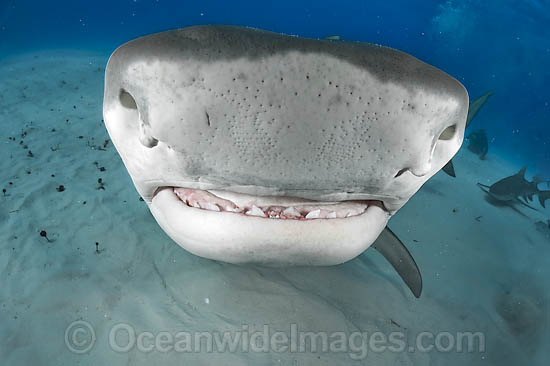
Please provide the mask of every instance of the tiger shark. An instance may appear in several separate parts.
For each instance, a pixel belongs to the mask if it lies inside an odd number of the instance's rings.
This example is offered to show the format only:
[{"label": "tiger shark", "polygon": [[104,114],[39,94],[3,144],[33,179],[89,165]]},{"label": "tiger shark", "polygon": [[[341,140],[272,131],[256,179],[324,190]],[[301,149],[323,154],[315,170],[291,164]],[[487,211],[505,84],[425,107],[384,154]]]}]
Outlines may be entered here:
[{"label": "tiger shark", "polygon": [[310,39],[236,26],[207,25],[184,28],[150,35],[128,42],[114,51],[106,68],[103,114],[107,130],[136,188],[158,223],[175,242],[188,251],[202,257],[233,263],[253,263],[276,266],[303,265],[336,265],[356,257],[372,245],[389,260],[416,296],[420,296],[421,278],[416,264],[405,247],[386,227],[388,221],[422,185],[451,159],[462,144],[468,108],[468,94],[460,82],[438,69],[398,50],[367,43]]}]

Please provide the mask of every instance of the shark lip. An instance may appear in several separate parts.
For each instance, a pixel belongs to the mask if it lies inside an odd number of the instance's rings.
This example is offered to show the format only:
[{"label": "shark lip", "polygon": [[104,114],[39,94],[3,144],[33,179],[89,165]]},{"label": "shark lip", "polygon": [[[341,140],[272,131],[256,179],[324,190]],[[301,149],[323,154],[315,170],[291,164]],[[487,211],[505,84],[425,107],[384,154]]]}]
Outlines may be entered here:
[{"label": "shark lip", "polygon": [[159,192],[163,190],[171,191],[179,200],[183,204],[191,208],[214,212],[235,214],[269,219],[288,220],[296,220],[343,219],[364,214],[370,206],[375,206],[387,212],[383,201],[377,200],[322,201],[311,200],[288,196],[256,196],[221,190],[205,190],[169,186],[156,188],[153,197]]},{"label": "shark lip", "polygon": [[202,257],[233,263],[252,263],[276,266],[301,265],[332,265],[342,263],[359,255],[373,243],[385,227],[391,215],[384,207],[383,202],[374,200],[327,202],[316,201],[293,197],[255,196],[227,191],[190,189],[182,187],[165,186],[156,189],[149,205],[151,212],[159,224],[172,239],[187,251]]}]

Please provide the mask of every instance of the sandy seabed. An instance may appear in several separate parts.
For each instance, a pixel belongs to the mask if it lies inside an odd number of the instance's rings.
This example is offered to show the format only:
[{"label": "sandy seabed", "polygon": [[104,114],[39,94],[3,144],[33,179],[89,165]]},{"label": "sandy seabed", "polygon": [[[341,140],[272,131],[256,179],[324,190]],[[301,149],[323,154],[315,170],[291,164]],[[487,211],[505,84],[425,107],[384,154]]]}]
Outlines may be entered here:
[{"label": "sandy seabed", "polygon": [[[547,365],[550,361],[550,318],[550,233],[538,229],[535,222],[549,219],[550,209],[534,211],[524,207],[494,206],[475,183],[492,183],[520,169],[491,154],[483,162],[464,148],[454,159],[457,179],[438,172],[390,222],[390,226],[407,245],[423,273],[424,289],[421,299],[415,299],[389,265],[373,248],[344,265],[332,267],[279,269],[230,265],[199,258],[184,251],[162,232],[139,197],[107,134],[102,119],[103,77],[107,56],[78,51],[51,51],[0,59],[0,185],[7,190],[0,198],[0,360],[7,365],[332,365],[364,364],[381,365]],[[484,352],[476,338],[471,351],[457,349],[459,333],[482,333]],[[215,342],[225,334],[239,341],[224,350]],[[317,349],[307,345],[307,332],[315,332]],[[416,342],[422,332],[427,332],[418,348]],[[403,338],[403,344],[390,341]]]}]

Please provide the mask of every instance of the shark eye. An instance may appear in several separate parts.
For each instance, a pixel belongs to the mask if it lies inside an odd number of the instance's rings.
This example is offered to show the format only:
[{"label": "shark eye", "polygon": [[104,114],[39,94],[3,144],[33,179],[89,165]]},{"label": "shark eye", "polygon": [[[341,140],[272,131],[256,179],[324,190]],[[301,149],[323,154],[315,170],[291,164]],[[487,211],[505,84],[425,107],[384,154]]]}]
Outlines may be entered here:
[{"label": "shark eye", "polygon": [[135,100],[130,93],[123,89],[121,89],[120,92],[119,96],[119,100],[123,107],[130,109],[137,109],[137,105]]},{"label": "shark eye", "polygon": [[454,125],[447,127],[441,134],[440,133],[439,140],[451,140],[455,135],[457,130],[456,125]]},{"label": "shark eye", "polygon": [[137,104],[134,98],[130,93],[123,89],[120,89],[119,97],[119,101],[124,108],[131,110],[136,113],[137,121],[139,125],[139,140],[144,147],[150,148],[154,147],[158,145],[158,140],[152,136],[150,127],[148,123],[141,117],[138,109]]}]

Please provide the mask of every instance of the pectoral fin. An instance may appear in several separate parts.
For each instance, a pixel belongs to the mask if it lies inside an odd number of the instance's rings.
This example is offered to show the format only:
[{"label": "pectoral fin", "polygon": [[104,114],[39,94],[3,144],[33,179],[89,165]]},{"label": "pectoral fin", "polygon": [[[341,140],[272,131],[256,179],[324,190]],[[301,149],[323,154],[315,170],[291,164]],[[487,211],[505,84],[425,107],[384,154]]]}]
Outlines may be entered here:
[{"label": "pectoral fin", "polygon": [[390,263],[412,292],[415,297],[419,298],[422,291],[422,278],[417,265],[411,254],[397,236],[387,227],[386,227],[372,246],[383,255],[386,260]]},{"label": "pectoral fin", "polygon": [[456,177],[456,176],[453,163],[451,159],[442,169],[445,173],[452,177]]},{"label": "pectoral fin", "polygon": [[475,99],[470,101],[469,109],[467,115],[466,126],[468,126],[476,115],[487,100],[493,93],[491,90],[483,95]]}]

